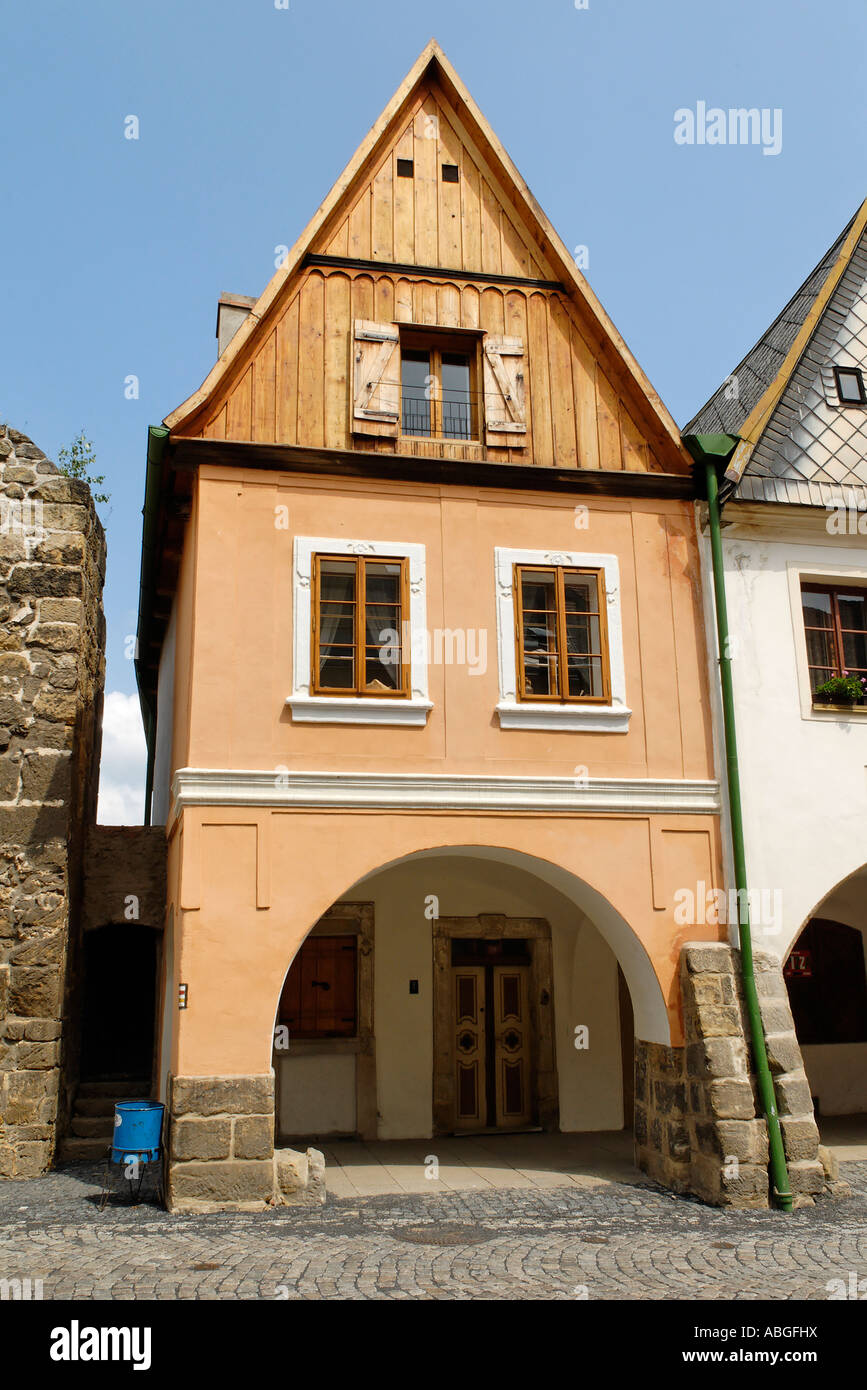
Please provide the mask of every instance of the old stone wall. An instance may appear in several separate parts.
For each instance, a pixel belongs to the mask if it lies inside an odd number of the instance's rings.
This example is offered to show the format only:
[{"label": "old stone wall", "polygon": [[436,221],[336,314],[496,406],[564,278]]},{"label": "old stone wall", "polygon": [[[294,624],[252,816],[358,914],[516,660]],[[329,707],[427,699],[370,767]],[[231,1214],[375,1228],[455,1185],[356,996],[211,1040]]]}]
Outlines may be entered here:
[{"label": "old stone wall", "polygon": [[[693,1193],[711,1204],[761,1208],[769,1206],[768,1138],[749,1053],[749,1038],[738,952],[724,943],[701,943],[682,947],[680,974],[684,1016],[685,1047],[675,1048],[643,1042],[636,1042],[635,1141],[637,1165],[658,1181],[676,1191]],[[755,952],[756,982],[795,1205],[809,1204],[825,1184],[825,1174],[819,1158],[819,1137],[779,959],[769,953]]]},{"label": "old stone wall", "polygon": [[29,439],[7,426],[0,426],[0,1177],[28,1177],[48,1168],[71,1096],[62,1078],[73,1073],[78,1040],[75,1025],[62,1022],[75,1017],[83,847],[86,828],[95,818],[104,664],[104,622],[101,599],[105,568],[105,540],[87,485],[64,477]]},{"label": "old stone wall", "polygon": [[162,928],[166,905],[167,845],[164,826],[113,826],[91,825],[88,829],[85,848],[82,916],[82,928],[84,932],[108,925],[132,921],[157,928]]}]

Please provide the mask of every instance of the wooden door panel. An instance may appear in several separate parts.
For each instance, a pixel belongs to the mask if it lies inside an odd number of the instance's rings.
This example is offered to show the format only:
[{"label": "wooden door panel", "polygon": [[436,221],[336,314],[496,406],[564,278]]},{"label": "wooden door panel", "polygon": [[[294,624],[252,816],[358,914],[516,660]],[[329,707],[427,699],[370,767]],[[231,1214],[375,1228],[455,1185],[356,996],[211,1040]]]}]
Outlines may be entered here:
[{"label": "wooden door panel", "polygon": [[332,937],[308,937],[302,945],[288,973],[281,1001],[280,1018],[290,1028],[290,1037],[309,1038],[332,1036],[355,1036],[357,1029],[357,950],[355,938],[347,935]]},{"label": "wooden door panel", "polygon": [[484,1127],[486,1120],[485,976],[484,967],[455,967],[452,973],[454,1038],[455,1094],[455,1129],[466,1130]]},{"label": "wooden door panel", "polygon": [[494,966],[493,971],[494,1017],[493,1021],[494,1037],[496,1124],[498,1128],[520,1127],[530,1123],[532,1115],[531,1074],[531,1041],[527,1002],[527,970],[521,967]]}]

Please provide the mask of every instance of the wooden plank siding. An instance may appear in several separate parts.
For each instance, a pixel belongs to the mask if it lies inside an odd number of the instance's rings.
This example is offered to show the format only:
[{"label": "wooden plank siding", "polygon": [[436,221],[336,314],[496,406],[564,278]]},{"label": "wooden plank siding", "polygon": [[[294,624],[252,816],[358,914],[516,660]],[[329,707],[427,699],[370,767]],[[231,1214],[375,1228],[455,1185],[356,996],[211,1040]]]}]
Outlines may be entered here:
[{"label": "wooden plank siding", "polygon": [[[309,269],[301,275],[295,292],[261,342],[253,361],[212,401],[191,432],[207,438],[338,448],[355,448],[430,456],[481,459],[563,468],[655,470],[660,467],[624,402],[620,400],[582,335],[568,297],[555,291],[444,281],[359,271]],[[525,447],[486,448],[482,445],[360,435],[351,429],[353,323],[357,319],[468,329],[519,337],[525,345],[527,433]]]},{"label": "wooden plank siding", "polygon": [[[654,472],[663,469],[635,418],[642,418],[643,403],[623,400],[611,378],[618,368],[568,292],[531,283],[560,281],[538,231],[519,214],[514,191],[499,184],[458,113],[436,85],[422,85],[403,108],[387,147],[371,155],[310,244],[310,255],[342,257],[368,263],[364,266],[307,266],[292,277],[210,399],[177,432],[210,438],[557,467]],[[352,420],[353,324],[357,319],[518,337],[523,342],[527,432],[502,447],[392,436]],[[468,281],[459,272],[513,278],[514,284]],[[413,178],[398,176],[397,159],[413,160]],[[458,182],[443,181],[442,164],[458,165]],[[447,279],[425,275],[424,266],[454,271]],[[382,272],[370,270],[370,262],[383,262]]]}]

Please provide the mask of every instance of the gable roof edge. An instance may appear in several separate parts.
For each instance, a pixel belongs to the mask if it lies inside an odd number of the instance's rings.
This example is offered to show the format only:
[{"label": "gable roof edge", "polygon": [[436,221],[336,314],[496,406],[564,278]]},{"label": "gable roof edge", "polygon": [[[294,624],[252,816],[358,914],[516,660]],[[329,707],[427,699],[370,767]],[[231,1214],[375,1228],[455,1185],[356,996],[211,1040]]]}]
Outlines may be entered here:
[{"label": "gable roof edge", "polygon": [[725,472],[726,479],[736,485],[740,483],[751,458],[801,359],[806,351],[859,243],[867,225],[867,198],[852,220],[835,262],[825,279],[774,379],[766,389],[738,430],[740,441]]},{"label": "gable roof edge", "polygon": [[273,276],[200,387],[164,419],[165,426],[174,431],[204,406],[235,362],[278,297],[287,281],[297,274],[315,238],[415,88],[431,67],[461,117],[464,109],[481,134],[494,159],[519,196],[525,215],[537,223],[556,262],[566,290],[579,301],[599,335],[610,344],[640,400],[644,402],[666,443],[691,466],[676,423],[602,305],[576,266],[564,243],[435,38],[431,39],[392,97]]}]

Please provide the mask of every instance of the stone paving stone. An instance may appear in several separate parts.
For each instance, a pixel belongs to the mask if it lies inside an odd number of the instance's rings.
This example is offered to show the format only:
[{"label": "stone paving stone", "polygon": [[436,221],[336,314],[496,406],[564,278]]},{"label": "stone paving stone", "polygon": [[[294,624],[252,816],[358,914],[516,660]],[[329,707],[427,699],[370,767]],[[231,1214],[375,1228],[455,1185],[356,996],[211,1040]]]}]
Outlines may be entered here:
[{"label": "stone paving stone", "polygon": [[244,1214],[169,1216],[151,1198],[135,1208],[119,1201],[100,1208],[101,1167],[75,1164],[38,1179],[0,1184],[0,1278],[43,1278],[44,1298],[260,1300],[356,1299],[569,1300],[585,1285],[590,1299],[694,1300],[827,1299],[829,1279],[867,1278],[867,1162],[841,1164],[841,1176],[852,1186],[851,1198],[824,1199],[789,1216],[774,1212],[718,1210],[670,1193],[648,1181],[609,1183],[595,1187],[449,1190],[431,1182],[436,1191],[329,1200],[325,1207]]}]

